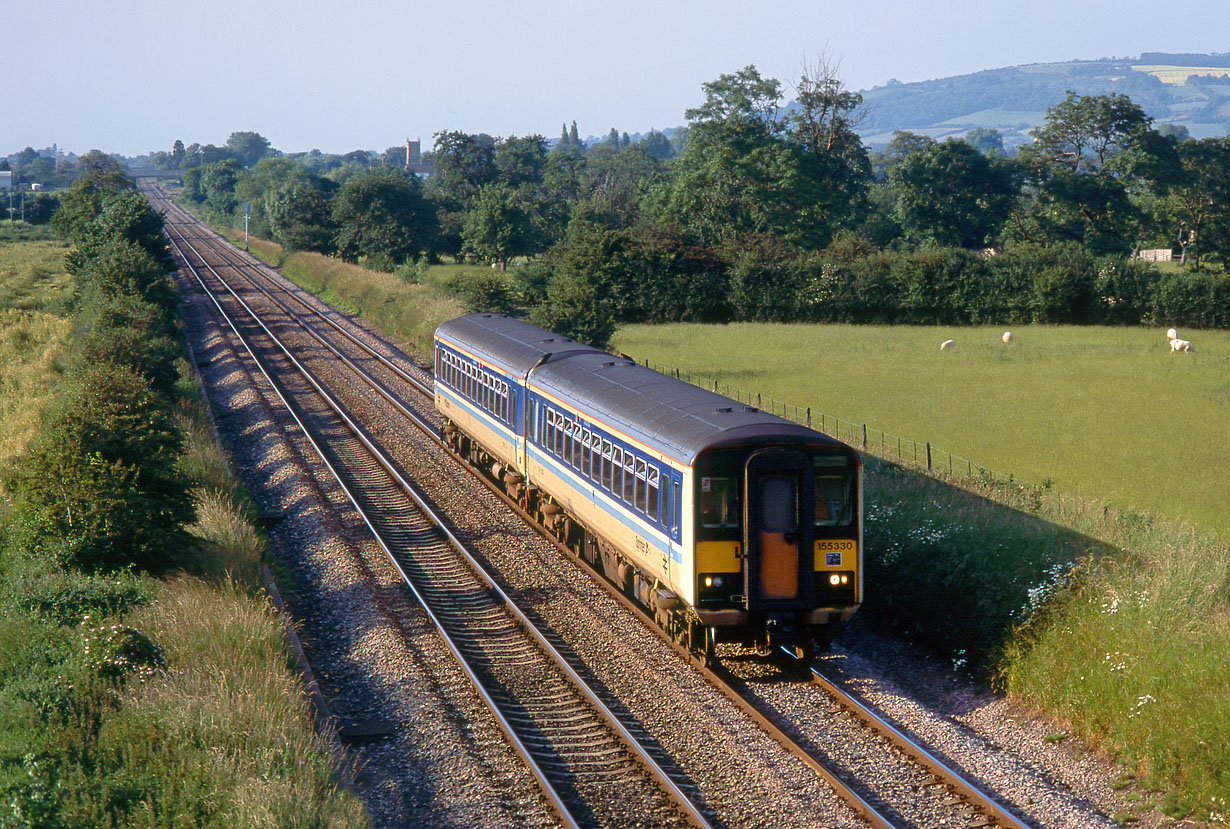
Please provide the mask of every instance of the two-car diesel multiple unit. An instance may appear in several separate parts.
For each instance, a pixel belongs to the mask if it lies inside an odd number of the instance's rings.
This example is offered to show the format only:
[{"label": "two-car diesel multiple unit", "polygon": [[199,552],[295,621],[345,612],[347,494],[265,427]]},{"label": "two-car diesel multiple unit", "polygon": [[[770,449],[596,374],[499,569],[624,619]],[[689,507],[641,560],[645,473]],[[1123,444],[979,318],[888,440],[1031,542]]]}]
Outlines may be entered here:
[{"label": "two-car diesel multiple unit", "polygon": [[443,430],[450,447],[493,479],[558,538],[653,613],[661,627],[695,651],[712,655],[717,641],[792,648],[805,659],[816,644],[826,645],[832,624],[848,620],[862,599],[862,464],[855,450],[818,432],[509,317],[495,314],[470,314],[440,325],[435,334],[435,405],[447,420]]}]

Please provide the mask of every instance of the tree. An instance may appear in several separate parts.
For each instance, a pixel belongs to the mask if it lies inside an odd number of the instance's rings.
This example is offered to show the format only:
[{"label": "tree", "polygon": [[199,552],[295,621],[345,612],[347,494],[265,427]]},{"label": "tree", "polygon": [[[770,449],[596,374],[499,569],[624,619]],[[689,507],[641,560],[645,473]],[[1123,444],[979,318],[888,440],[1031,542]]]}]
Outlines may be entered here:
[{"label": "tree", "polygon": [[495,179],[496,142],[491,136],[484,134],[473,135],[455,131],[436,133],[433,154],[433,171],[430,182],[432,192],[452,209],[462,211],[477,194],[481,187]]},{"label": "tree", "polygon": [[524,137],[510,137],[500,142],[496,147],[493,161],[497,178],[501,182],[515,189],[540,186],[546,169],[548,155],[546,139],[540,135],[531,135]]},{"label": "tree", "polygon": [[1003,156],[1005,152],[1003,137],[999,130],[992,128],[980,127],[972,130],[967,133],[964,140],[984,155]]},{"label": "tree", "polygon": [[76,244],[101,211],[105,199],[121,191],[133,189],[133,184],[118,161],[112,157],[98,152],[90,152],[79,160],[79,175],[68,192],[61,197],[61,208],[52,220],[58,234]]},{"label": "tree", "polygon": [[645,207],[661,222],[679,224],[692,230],[706,243],[715,244],[728,237],[749,232],[762,232],[780,226],[791,206],[785,200],[785,184],[791,173],[790,153],[778,139],[778,116],[781,94],[779,81],[763,78],[754,66],[748,66],[736,73],[722,75],[716,80],[702,84],[707,98],[701,106],[686,111],[691,124],[687,148],[677,162],[675,177],[646,196]]},{"label": "tree", "polygon": [[1193,257],[1199,271],[1202,250],[1220,250],[1224,260],[1229,252],[1225,244],[1230,234],[1230,137],[1183,141],[1176,147],[1180,170],[1167,189],[1164,205],[1169,227],[1169,238],[1178,243],[1185,262],[1189,255]]},{"label": "tree", "polygon": [[539,238],[531,215],[512,188],[504,183],[493,183],[483,186],[466,214],[462,233],[463,251],[483,260],[498,263],[503,271],[511,257],[531,253],[539,249]]},{"label": "tree", "polygon": [[653,158],[660,161],[666,160],[672,156],[672,149],[670,141],[663,133],[655,130],[651,130],[641,143],[648,155]]},{"label": "tree", "polygon": [[276,186],[264,196],[264,207],[274,239],[290,251],[303,250],[328,254],[333,252],[337,226],[333,219],[330,199],[322,186],[308,180],[292,180]]},{"label": "tree", "polygon": [[1017,156],[1035,197],[1033,202],[1014,221],[1017,235],[1025,240],[1047,243],[1064,240],[1078,241],[1094,254],[1124,254],[1131,248],[1140,214],[1128,198],[1127,182],[1138,169],[1148,169],[1157,150],[1166,145],[1150,140],[1157,135],[1148,128],[1152,120],[1125,95],[1080,96],[1070,91],[1064,101],[1048,110],[1045,124],[1034,131],[1034,144],[1022,148]]},{"label": "tree", "polygon": [[185,146],[181,139],[176,139],[173,144],[171,155],[171,161],[174,168],[178,169],[183,167],[186,154]]},{"label": "tree", "polygon": [[883,153],[877,153],[875,159],[875,171],[878,177],[887,177],[910,155],[925,149],[935,143],[933,138],[908,131],[895,130]]},{"label": "tree", "polygon": [[846,89],[833,64],[824,58],[813,64],[805,64],[796,85],[796,106],[789,119],[787,140],[803,151],[799,160],[799,195],[804,211],[797,219],[798,229],[787,236],[794,242],[816,250],[828,245],[839,230],[853,227],[857,217],[865,212],[868,186],[871,177],[869,156],[856,130],[862,118],[862,96]]},{"label": "tree", "polygon": [[855,220],[865,199],[869,165],[864,148],[852,128],[859,97],[845,91],[831,73],[805,74],[798,84],[800,102],[791,116],[779,121],[781,92],[779,81],[762,77],[753,65],[703,85],[707,97],[702,106],[686,111],[690,122],[686,150],[673,166],[674,177],[648,194],[643,205],[657,220],[681,225],[696,233],[705,244],[717,245],[742,235],[769,232],[805,249],[823,247],[837,230]]},{"label": "tree", "polygon": [[398,265],[433,249],[436,227],[435,207],[423,195],[417,179],[401,170],[385,167],[359,172],[346,181],[333,199],[332,217],[337,226],[335,242],[339,254],[349,261],[356,261],[361,257],[384,259],[389,265]]},{"label": "tree", "polygon": [[1014,203],[1017,190],[1010,167],[985,156],[970,144],[960,139],[949,139],[926,147],[905,157],[888,178],[897,196],[895,215],[908,236],[915,242],[930,239],[940,244],[976,248],[986,246],[1009,215]]},{"label": "tree", "polygon": [[255,132],[246,131],[232,132],[226,143],[227,149],[231,151],[244,167],[253,167],[262,159],[271,154],[271,146],[269,140]]},{"label": "tree", "polygon": [[245,172],[239,162],[231,157],[224,160],[207,163],[202,168],[200,187],[206,206],[218,216],[230,218],[238,205],[236,189],[242,176]]}]

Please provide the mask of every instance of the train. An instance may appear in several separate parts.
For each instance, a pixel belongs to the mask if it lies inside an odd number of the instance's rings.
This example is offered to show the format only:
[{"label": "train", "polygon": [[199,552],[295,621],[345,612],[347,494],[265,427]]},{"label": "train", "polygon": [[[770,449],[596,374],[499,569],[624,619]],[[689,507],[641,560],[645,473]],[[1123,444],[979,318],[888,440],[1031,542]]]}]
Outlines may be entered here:
[{"label": "train", "polygon": [[722,642],[791,653],[801,661],[826,648],[834,632],[857,611],[863,596],[863,463],[854,448],[812,429],[506,315],[477,312],[440,324],[434,335],[434,404],[443,418],[442,435],[451,450],[487,476],[562,543],[645,609],[666,633],[698,655],[712,660]]}]

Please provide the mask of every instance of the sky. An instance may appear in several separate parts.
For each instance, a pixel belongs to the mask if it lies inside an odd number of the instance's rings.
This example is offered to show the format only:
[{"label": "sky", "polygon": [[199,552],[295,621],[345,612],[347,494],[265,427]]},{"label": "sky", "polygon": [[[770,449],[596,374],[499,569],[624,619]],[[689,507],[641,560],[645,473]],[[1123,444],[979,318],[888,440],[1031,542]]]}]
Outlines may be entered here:
[{"label": "sky", "polygon": [[788,97],[804,63],[829,62],[851,90],[868,89],[894,79],[906,83],[1029,63],[1136,56],[1143,52],[1230,52],[1230,12],[1224,0],[948,0],[938,4],[907,0],[605,0],[601,2],[446,0],[403,2],[392,0],[0,0],[0,32],[5,32],[6,74],[0,118],[0,155],[54,144],[78,155],[94,148],[130,156],[171,147],[175,140],[222,145],[233,131],[257,131],[283,152],[378,150],[419,138],[426,151],[439,131],[559,137],[562,124],[576,121],[581,136],[605,136],[612,127],[631,134],[686,124],[685,111],[703,102],[702,84],[751,64],[781,83]]}]

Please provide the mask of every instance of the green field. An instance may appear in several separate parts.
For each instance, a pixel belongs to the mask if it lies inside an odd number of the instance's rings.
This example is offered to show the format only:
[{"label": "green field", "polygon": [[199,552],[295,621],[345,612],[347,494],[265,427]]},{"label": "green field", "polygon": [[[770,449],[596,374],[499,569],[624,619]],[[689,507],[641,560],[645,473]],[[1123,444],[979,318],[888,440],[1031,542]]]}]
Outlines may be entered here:
[{"label": "green field", "polygon": [[[1171,354],[1163,331],[1157,329],[1028,325],[1014,330],[1014,342],[1004,345],[999,326],[951,329],[932,327],[756,324],[631,326],[618,330],[612,347],[633,357],[714,379],[746,391],[805,407],[889,433],[932,444],[937,450],[962,455],[985,467],[1030,482],[1053,481],[1056,490],[1190,524],[1230,539],[1230,331],[1181,331],[1198,352]],[[938,344],[952,336],[957,344],[942,353]]]}]

